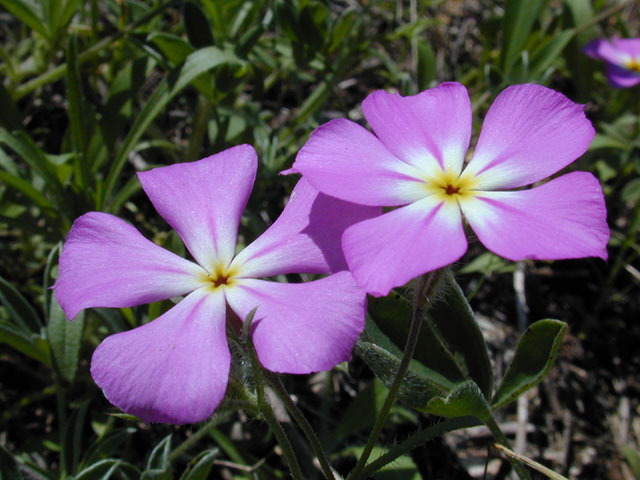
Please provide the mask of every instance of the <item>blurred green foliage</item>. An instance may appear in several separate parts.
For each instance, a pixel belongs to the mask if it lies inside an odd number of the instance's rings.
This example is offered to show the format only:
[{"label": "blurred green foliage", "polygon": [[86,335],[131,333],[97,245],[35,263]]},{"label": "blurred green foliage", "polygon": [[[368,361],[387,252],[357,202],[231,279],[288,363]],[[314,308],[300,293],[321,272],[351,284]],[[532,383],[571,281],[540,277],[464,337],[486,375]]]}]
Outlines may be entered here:
[{"label": "blurred green foliage", "polygon": [[[384,88],[411,95],[445,80],[459,80],[469,88],[475,113],[480,119],[497,93],[510,84],[532,82],[550,86],[585,104],[598,133],[589,151],[576,167],[596,172],[604,186],[612,231],[609,265],[587,261],[589,276],[585,290],[593,295],[575,308],[579,332],[587,336],[602,322],[622,330],[638,298],[638,225],[640,217],[640,89],[610,90],[601,66],[579,53],[588,40],[602,35],[637,36],[639,25],[627,19],[634,2],[617,3],[601,0],[416,1],[216,0],[163,1],[143,0],[0,0],[1,29],[0,64],[0,273],[1,438],[0,469],[3,478],[172,478],[203,479],[214,469],[226,468],[238,478],[287,478],[267,427],[256,423],[237,423],[244,417],[222,410],[208,425],[188,427],[148,426],[104,413],[113,411],[91,380],[87,367],[91,353],[104,336],[153,320],[170,306],[170,301],[121,310],[91,309],[68,323],[48,288],[55,282],[60,245],[75,218],[94,209],[128,218],[159,244],[184,255],[182,243],[157,216],[142,193],[135,172],[161,165],[195,160],[240,143],[254,144],[260,157],[259,175],[242,224],[241,241],[248,243],[276,218],[295,179],[280,176],[315,126],[338,116],[361,121],[360,101],[373,89]],[[364,442],[363,433],[372,422],[335,413],[362,410],[375,417],[384,387],[370,376],[355,381],[352,366],[316,378],[287,380],[317,415],[320,434],[340,468],[348,467]],[[484,345],[466,300],[461,301],[460,327],[471,333],[462,340],[476,346],[470,358],[459,357],[443,312],[434,311],[429,328],[440,329],[444,360],[433,371],[427,342],[416,361],[414,375],[427,377],[435,389],[416,407],[446,415],[451,394],[491,406],[493,376]],[[395,316],[407,320],[407,309],[400,298],[372,302],[372,323],[359,347],[363,355],[386,355],[402,343],[402,321],[389,330]],[[492,401],[501,406],[535,383],[547,369],[546,356],[533,366],[515,363]],[[512,272],[511,263],[485,255],[478,261],[476,247],[465,259],[462,274],[476,295],[485,279]],[[419,467],[406,455],[375,478],[419,478]],[[535,326],[546,339],[552,359],[558,349],[559,322]],[[397,405],[389,423],[419,425],[423,420],[413,411]],[[367,351],[370,336],[384,336],[385,351]],[[201,441],[189,443],[189,435]]]}]

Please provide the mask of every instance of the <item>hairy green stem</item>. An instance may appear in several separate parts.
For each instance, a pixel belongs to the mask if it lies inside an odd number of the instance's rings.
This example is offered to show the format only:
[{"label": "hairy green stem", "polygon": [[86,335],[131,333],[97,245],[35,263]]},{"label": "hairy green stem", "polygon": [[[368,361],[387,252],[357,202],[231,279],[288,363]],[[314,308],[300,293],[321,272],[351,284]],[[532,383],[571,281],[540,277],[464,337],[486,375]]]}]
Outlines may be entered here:
[{"label": "hairy green stem", "polygon": [[392,406],[397,398],[405,375],[408,369],[416,347],[422,323],[424,312],[430,301],[430,295],[434,290],[442,275],[443,270],[437,270],[420,276],[414,298],[414,309],[409,332],[401,360],[384,403],[379,413],[366,445],[356,465],[346,480],[355,480],[361,477],[362,471],[380,435]]},{"label": "hairy green stem", "polygon": [[243,326],[242,338],[248,354],[254,378],[258,405],[260,415],[267,423],[274,434],[280,446],[294,480],[303,480],[304,478],[296,455],[291,443],[282,426],[277,419],[269,402],[264,392],[264,387],[265,373],[260,363],[250,337],[251,326],[256,309],[254,309],[245,320]]},{"label": "hairy green stem", "polygon": [[[274,434],[280,446],[294,480],[303,480],[304,477],[300,468],[299,463],[292,445],[282,426],[277,419],[269,402],[265,398],[264,391],[263,394],[258,397],[263,400],[259,401],[259,407],[261,416],[267,423]],[[262,389],[264,385],[260,384],[257,388]]]},{"label": "hairy green stem", "polygon": [[265,376],[276,394],[283,403],[290,414],[302,430],[309,442],[318,460],[323,473],[327,480],[336,480],[329,463],[325,452],[313,428],[303,414],[291,399],[283,385],[279,376],[270,372],[265,372]]},{"label": "hairy green stem", "polygon": [[482,424],[477,418],[468,416],[445,420],[413,435],[367,465],[362,471],[362,475],[365,479],[370,476],[375,472],[386,465],[394,461],[399,457],[409,452],[418,446],[437,437],[458,429],[467,428]]},{"label": "hairy green stem", "polygon": [[[506,437],[491,414],[484,422],[498,443],[508,448],[509,448],[509,443]],[[522,463],[509,455],[507,458],[518,475],[521,480],[531,480],[528,470],[524,467]]]},{"label": "hairy green stem", "polygon": [[199,442],[204,437],[210,433],[214,429],[223,421],[227,419],[236,409],[227,409],[229,410],[218,411],[201,427],[171,452],[168,457],[169,461],[172,462],[179,458],[184,453]]}]

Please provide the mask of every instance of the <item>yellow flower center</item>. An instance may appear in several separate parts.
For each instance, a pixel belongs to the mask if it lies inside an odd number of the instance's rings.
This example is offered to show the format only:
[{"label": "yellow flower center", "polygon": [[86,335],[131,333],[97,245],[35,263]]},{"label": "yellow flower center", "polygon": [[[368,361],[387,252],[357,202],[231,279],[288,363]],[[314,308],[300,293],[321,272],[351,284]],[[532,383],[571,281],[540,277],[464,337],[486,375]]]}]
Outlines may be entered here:
[{"label": "yellow flower center", "polygon": [[625,63],[625,67],[629,70],[633,71],[634,72],[640,73],[640,59],[630,59]]},{"label": "yellow flower center", "polygon": [[436,176],[425,179],[425,187],[430,194],[437,196],[438,199],[444,201],[457,201],[472,197],[475,193],[474,187],[478,182],[471,176],[463,173],[459,175],[449,171],[441,171]]},{"label": "yellow flower center", "polygon": [[238,273],[236,268],[229,268],[222,265],[215,265],[211,273],[203,274],[202,281],[207,284],[210,289],[214,290],[218,288],[234,285],[235,281],[234,278]]}]

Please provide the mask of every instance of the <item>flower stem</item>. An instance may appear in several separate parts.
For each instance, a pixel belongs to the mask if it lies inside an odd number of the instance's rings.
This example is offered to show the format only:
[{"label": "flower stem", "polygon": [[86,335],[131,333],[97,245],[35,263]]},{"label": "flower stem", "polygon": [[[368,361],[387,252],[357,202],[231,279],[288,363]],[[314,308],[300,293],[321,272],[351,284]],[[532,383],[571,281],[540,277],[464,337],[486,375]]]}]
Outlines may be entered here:
[{"label": "flower stem", "polygon": [[218,426],[221,422],[225,420],[232,414],[234,410],[230,409],[228,410],[218,411],[211,417],[209,421],[195,432],[171,452],[168,457],[169,461],[172,462],[179,458],[186,451],[196,444],[205,436]]},{"label": "flower stem", "polygon": [[280,446],[294,480],[303,480],[304,478],[296,455],[291,443],[282,426],[277,419],[267,398],[264,391],[265,372],[260,363],[256,352],[250,337],[251,326],[257,307],[248,316],[245,320],[243,326],[242,340],[247,350],[255,383],[256,393],[259,412],[260,416],[265,420],[274,434]]},{"label": "flower stem", "polygon": [[264,401],[260,407],[260,411],[262,416],[269,426],[274,434],[283,452],[292,476],[294,480],[302,480],[304,479],[296,456],[291,443],[280,423],[278,422],[268,401]]},{"label": "flower stem", "polygon": [[318,460],[324,475],[327,480],[336,480],[332,470],[320,441],[312,427],[304,415],[291,399],[283,385],[279,376],[273,373],[265,371],[265,375],[274,391],[283,403],[290,414],[303,431],[309,442]]},{"label": "flower stem", "polygon": [[[485,423],[498,443],[508,448],[509,446],[509,442],[492,415],[489,415],[488,419],[484,419]],[[508,455],[508,459],[520,479],[525,480],[531,480],[529,473],[521,462]]]},{"label": "flower stem", "polygon": [[399,457],[409,452],[418,446],[434,438],[442,435],[448,432],[482,424],[476,417],[460,417],[453,419],[448,419],[432,426],[413,435],[403,442],[397,445],[386,453],[367,465],[362,471],[362,477],[367,478],[384,466],[394,461]]},{"label": "flower stem", "polygon": [[409,332],[401,360],[384,403],[377,418],[366,445],[356,465],[346,480],[355,480],[361,477],[362,472],[383,428],[392,406],[397,398],[405,375],[408,369],[416,347],[424,313],[430,302],[430,295],[441,278],[444,269],[428,272],[419,279],[414,299],[414,309]]}]

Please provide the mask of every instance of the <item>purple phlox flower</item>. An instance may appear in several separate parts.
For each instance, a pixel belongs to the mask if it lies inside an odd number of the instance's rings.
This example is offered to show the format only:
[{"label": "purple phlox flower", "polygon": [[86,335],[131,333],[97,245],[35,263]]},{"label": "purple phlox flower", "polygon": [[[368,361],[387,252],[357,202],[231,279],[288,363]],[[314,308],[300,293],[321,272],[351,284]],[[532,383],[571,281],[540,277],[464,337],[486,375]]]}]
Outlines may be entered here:
[{"label": "purple phlox flower", "polygon": [[[144,190],[159,213],[179,234],[196,263],[177,256],[144,238],[134,227],[110,214],[92,212],[77,218],[63,248],[54,295],[70,319],[87,307],[128,307],[184,295],[184,299],[160,317],[138,328],[109,336],[96,348],[91,361],[91,375],[112,404],[149,422],[188,423],[205,420],[222,400],[226,389],[231,359],[226,336],[228,308],[242,321],[257,306],[252,326],[252,340],[261,363],[272,372],[307,373],[329,369],[350,357],[351,350],[364,326],[366,297],[348,272],[339,241],[346,226],[379,214],[379,209],[354,205],[319,193],[305,180],[299,181],[280,217],[262,235],[235,256],[238,226],[256,176],[257,156],[252,147],[243,144],[197,162],[172,165],[138,174]],[[289,273],[326,273],[339,272],[312,282],[289,284],[258,279]]]},{"label": "purple phlox flower", "polygon": [[606,246],[609,236],[603,194],[598,180],[588,172],[572,172],[530,189],[517,189],[546,178],[572,162],[586,151],[595,131],[580,106],[559,93],[539,85],[520,85],[507,88],[496,99],[487,113],[475,151],[468,164],[464,164],[472,132],[472,110],[466,87],[457,83],[445,83],[414,96],[405,97],[380,91],[373,92],[363,102],[363,112],[376,135],[346,118],[333,120],[316,129],[298,155],[291,171],[300,173],[317,189],[328,195],[364,205],[398,207],[380,216],[347,227],[342,239],[343,249],[353,276],[370,294],[380,296],[424,273],[453,263],[465,253],[467,245],[462,214],[480,240],[489,250],[511,260],[573,258],[591,256],[607,258]]},{"label": "purple phlox flower", "polygon": [[634,86],[640,82],[640,38],[632,38],[626,39],[612,38],[611,40],[607,39],[597,39],[590,42],[584,47],[583,52],[588,56],[605,61],[607,76],[610,84],[616,88],[625,88]]}]

